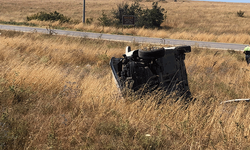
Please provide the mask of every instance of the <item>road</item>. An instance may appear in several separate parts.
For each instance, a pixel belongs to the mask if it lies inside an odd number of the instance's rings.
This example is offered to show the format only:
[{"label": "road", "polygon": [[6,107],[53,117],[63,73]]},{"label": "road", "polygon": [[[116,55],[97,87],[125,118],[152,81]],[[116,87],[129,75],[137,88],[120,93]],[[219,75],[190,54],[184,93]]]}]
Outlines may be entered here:
[{"label": "road", "polygon": [[[186,45],[195,46],[205,48],[219,49],[228,50],[237,50],[235,51],[243,50],[247,45],[242,44],[222,43],[212,42],[194,41],[186,40],[166,39],[159,38],[145,37],[133,36],[121,35],[105,34],[101,33],[83,32],[75,31],[59,30],[55,29],[54,32],[59,35],[65,35],[70,36],[83,37],[97,39],[101,39],[115,41],[136,42],[142,43],[163,44],[174,45],[172,46]],[[48,33],[48,30],[43,28],[33,27],[16,26],[6,25],[0,25],[0,30],[12,30],[26,32],[31,32]]]}]

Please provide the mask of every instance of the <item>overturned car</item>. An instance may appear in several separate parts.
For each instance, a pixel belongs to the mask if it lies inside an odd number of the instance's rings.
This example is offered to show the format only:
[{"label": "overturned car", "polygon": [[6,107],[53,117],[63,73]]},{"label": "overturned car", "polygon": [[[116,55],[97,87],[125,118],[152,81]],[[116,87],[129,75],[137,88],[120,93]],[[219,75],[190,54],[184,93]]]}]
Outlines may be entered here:
[{"label": "overturned car", "polygon": [[157,90],[163,91],[167,95],[174,94],[179,97],[183,97],[187,98],[191,96],[189,88],[185,64],[184,62],[185,58],[185,53],[191,52],[191,46],[166,47],[145,49],[139,49],[131,51],[130,46],[127,46],[123,58],[111,58],[110,64],[113,76],[116,82],[117,86],[123,95],[125,90],[129,89],[135,92],[140,90],[140,93],[148,93]]}]

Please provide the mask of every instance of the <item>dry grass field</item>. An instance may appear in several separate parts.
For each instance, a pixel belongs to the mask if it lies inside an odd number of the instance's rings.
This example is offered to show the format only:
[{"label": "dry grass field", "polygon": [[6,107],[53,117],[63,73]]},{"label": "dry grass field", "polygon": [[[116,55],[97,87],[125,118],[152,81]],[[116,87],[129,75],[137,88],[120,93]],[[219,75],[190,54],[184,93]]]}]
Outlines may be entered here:
[{"label": "dry grass field", "polygon": [[196,101],[187,105],[182,104],[182,102],[174,103],[172,99],[166,97],[161,105],[156,104],[159,95],[146,95],[140,99],[133,97],[125,99],[118,96],[108,63],[112,56],[121,57],[128,44],[134,49],[141,47],[139,43],[124,43],[60,36],[53,36],[45,34],[31,33],[22,33],[10,31],[0,31],[0,109],[1,113],[0,122],[0,149],[120,149],[223,149],[250,149],[250,143],[250,112],[248,103],[241,103],[229,105],[220,105],[221,101],[237,98],[249,98],[250,82],[249,68],[245,63],[243,54],[232,51],[221,51],[193,48],[191,53],[187,54],[185,60],[191,92]]},{"label": "dry grass field", "polygon": [[[221,105],[222,101],[241,98],[250,98],[250,68],[244,60],[244,54],[233,51],[220,51],[193,47],[192,52],[187,54],[185,60],[191,92],[196,101],[186,105],[181,102],[173,103],[173,99],[167,97],[162,100],[162,104],[157,104],[160,95],[146,95],[139,99],[135,97],[121,98],[117,93],[117,89],[112,77],[109,62],[111,57],[121,57],[127,45],[135,49],[145,46],[138,43],[128,43],[108,41],[33,33],[24,33],[0,30],[0,149],[96,149],[205,149],[250,149],[250,112],[248,103]],[[0,22],[26,22],[26,16],[42,11],[50,12],[57,11],[72,18],[76,22],[67,24],[33,21],[29,21],[43,27],[51,25],[55,27],[86,31],[126,34],[168,38],[237,43],[250,43],[249,30],[250,12],[248,4],[239,4],[189,1],[181,2],[158,2],[161,6],[167,10],[167,18],[161,26],[168,29],[154,30],[134,28],[130,29],[119,29],[112,27],[103,28],[97,24],[97,20],[103,10],[108,14],[122,1],[109,0],[105,1],[93,0],[86,2],[87,9],[86,16],[95,20],[89,25],[78,23],[81,19],[82,7],[82,0],[45,0],[41,1],[33,0],[13,0],[9,1],[0,0]],[[240,10],[245,11],[245,17],[241,18],[235,14]],[[143,7],[150,7],[151,2],[141,2]],[[124,1],[131,4],[131,0]]]},{"label": "dry grass field", "polygon": [[[111,10],[117,8],[117,5],[123,2],[132,3],[132,0],[96,0],[86,1],[86,18],[93,18],[94,22],[90,25],[79,23],[82,19],[82,0],[45,0],[41,1],[35,0],[14,0],[8,1],[4,0],[0,0],[0,22],[27,22],[26,17],[33,14],[43,11],[48,12],[52,12],[57,11],[73,19],[75,23],[61,24],[55,21],[54,23],[48,22],[31,21],[29,22],[44,27],[51,25],[58,28],[65,28],[83,31],[102,32],[116,34],[131,34],[141,36],[146,36],[166,38],[181,39],[208,41],[249,44],[250,40],[249,32],[250,12],[249,10],[250,4],[236,3],[201,2],[195,1],[189,1],[173,2],[173,0],[167,0],[164,2],[159,2],[159,6],[167,10],[167,19],[162,24],[163,29],[157,29],[153,30],[140,28],[123,29],[118,29],[114,27],[106,27],[104,28],[98,24],[97,18],[101,17],[102,10],[107,14],[111,14]],[[144,8],[151,8],[152,1],[147,2],[142,0],[141,5]],[[236,12],[241,11],[245,12],[244,17],[238,17]]]}]

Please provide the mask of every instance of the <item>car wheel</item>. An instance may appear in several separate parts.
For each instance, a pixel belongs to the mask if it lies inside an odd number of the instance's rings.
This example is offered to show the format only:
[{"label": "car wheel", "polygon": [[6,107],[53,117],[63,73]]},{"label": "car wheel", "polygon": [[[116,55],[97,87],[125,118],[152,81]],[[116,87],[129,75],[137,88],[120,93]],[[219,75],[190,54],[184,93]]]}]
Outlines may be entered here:
[{"label": "car wheel", "polygon": [[158,49],[154,49],[149,51],[139,50],[138,52],[138,56],[143,59],[155,59],[163,57],[165,55],[165,51],[164,48],[160,48]]}]

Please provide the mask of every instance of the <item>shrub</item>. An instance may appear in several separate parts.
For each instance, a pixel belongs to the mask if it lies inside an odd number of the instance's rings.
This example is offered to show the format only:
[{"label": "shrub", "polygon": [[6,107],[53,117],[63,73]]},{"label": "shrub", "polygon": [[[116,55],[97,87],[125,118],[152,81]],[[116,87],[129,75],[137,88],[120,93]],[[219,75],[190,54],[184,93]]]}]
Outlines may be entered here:
[{"label": "shrub", "polygon": [[86,20],[86,24],[92,24],[93,20],[93,18],[87,18]]},{"label": "shrub", "polygon": [[97,19],[99,22],[99,24],[103,26],[104,28],[104,26],[108,26],[111,25],[112,19],[108,18],[108,17],[103,11],[102,13],[102,17],[100,17]]},{"label": "shrub", "polygon": [[153,2],[152,5],[152,9],[149,9],[143,10],[143,12],[141,16],[142,17],[139,17],[137,22],[137,26],[142,27],[144,26],[146,28],[155,28],[155,27],[159,28],[164,19],[164,15],[163,13],[165,9],[160,7],[158,7],[158,3],[157,2]]},{"label": "shrub", "polygon": [[125,15],[133,15],[137,18],[136,21],[135,25],[138,27],[153,28],[157,27],[158,28],[159,28],[164,19],[164,15],[163,13],[165,9],[160,7],[158,7],[158,2],[153,2],[152,5],[152,9],[142,9],[139,3],[137,2],[133,2],[130,7],[127,3],[124,3],[117,5],[118,9],[117,10],[113,10],[113,16],[116,21],[115,23],[116,25],[121,24],[122,24],[122,16]]},{"label": "shrub", "polygon": [[44,12],[40,12],[36,14],[29,16],[27,16],[27,19],[28,21],[33,20],[48,21],[60,21],[62,23],[69,22],[71,18],[67,17],[62,14],[61,14],[56,11],[55,12],[51,13],[53,12],[48,13]]},{"label": "shrub", "polygon": [[118,22],[116,23],[122,24],[122,16],[125,15],[134,15],[135,17],[139,17],[139,16],[142,12],[142,8],[141,8],[139,3],[138,2],[134,2],[134,4],[133,2],[129,8],[129,5],[126,3],[118,4],[117,7],[118,9],[117,10],[113,10],[112,12],[114,19],[118,20]]},{"label": "shrub", "polygon": [[237,12],[237,16],[240,17],[244,17],[244,13],[246,12],[240,10],[240,11]]}]

